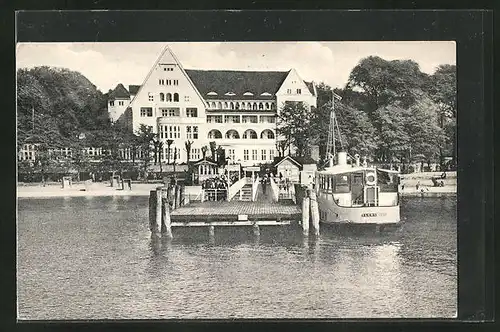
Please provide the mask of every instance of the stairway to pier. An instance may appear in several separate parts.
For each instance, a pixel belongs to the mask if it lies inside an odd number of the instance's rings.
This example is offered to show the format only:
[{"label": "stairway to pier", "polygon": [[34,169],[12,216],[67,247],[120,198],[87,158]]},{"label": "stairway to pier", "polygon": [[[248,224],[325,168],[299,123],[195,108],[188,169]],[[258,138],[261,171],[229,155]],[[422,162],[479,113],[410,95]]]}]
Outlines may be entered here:
[{"label": "stairway to pier", "polygon": [[252,184],[245,184],[242,188],[235,196],[236,199],[240,201],[252,201]]}]

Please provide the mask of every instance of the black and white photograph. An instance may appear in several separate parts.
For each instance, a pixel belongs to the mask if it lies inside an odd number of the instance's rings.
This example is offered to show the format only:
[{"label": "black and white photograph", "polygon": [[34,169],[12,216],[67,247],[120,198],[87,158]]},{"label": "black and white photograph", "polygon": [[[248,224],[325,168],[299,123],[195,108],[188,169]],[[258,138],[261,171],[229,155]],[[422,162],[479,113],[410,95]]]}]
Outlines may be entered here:
[{"label": "black and white photograph", "polygon": [[16,46],[17,146],[17,320],[264,319],[456,318],[458,309],[457,246],[457,94],[456,42],[452,41],[344,41],[76,42],[18,42]]}]

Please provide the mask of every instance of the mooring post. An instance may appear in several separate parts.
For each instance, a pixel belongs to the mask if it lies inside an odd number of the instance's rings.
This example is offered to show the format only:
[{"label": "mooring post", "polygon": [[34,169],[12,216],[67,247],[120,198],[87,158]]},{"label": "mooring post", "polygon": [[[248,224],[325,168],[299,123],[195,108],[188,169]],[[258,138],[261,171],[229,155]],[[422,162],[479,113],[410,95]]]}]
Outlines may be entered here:
[{"label": "mooring post", "polygon": [[167,238],[173,238],[171,227],[170,206],[169,207],[168,196],[168,192],[166,188],[161,189],[162,203],[162,233],[163,235],[164,233]]},{"label": "mooring post", "polygon": [[257,223],[256,221],[253,225],[252,229],[253,228],[254,237],[255,236],[260,236],[260,228],[258,224]]},{"label": "mooring post", "polygon": [[309,220],[310,210],[309,212],[310,204],[310,199],[308,195],[308,194],[307,190],[303,198],[302,207],[302,228],[304,236],[309,234]]},{"label": "mooring post", "polygon": [[162,198],[161,187],[156,188],[156,212],[155,229],[158,234],[161,234],[162,216]]},{"label": "mooring post", "polygon": [[176,208],[180,207],[181,206],[180,202],[181,204],[181,187],[180,185],[176,185]]},{"label": "mooring post", "polygon": [[319,226],[319,209],[317,200],[317,196],[314,190],[310,190],[310,200],[311,218],[313,230],[315,235],[318,236],[320,231]]},{"label": "mooring post", "polygon": [[209,227],[209,237],[212,238],[215,236],[215,226],[211,225]]},{"label": "mooring post", "polygon": [[170,204],[172,209],[175,209],[175,186],[173,185],[169,185],[168,188],[168,200]]},{"label": "mooring post", "polygon": [[[149,207],[149,211],[150,229],[153,235],[159,235],[161,231],[161,221],[159,222],[157,215],[159,210],[161,211],[159,208],[157,196],[157,191],[153,190],[151,192],[150,190]],[[161,204],[160,207],[161,209]]]}]

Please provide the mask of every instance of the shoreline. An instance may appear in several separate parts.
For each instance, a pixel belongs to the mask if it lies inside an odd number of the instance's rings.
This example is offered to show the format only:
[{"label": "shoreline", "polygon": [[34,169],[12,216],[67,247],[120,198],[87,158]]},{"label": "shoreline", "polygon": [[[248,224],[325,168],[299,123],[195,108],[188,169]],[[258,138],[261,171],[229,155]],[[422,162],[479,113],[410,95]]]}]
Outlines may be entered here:
[{"label": "shoreline", "polygon": [[[149,196],[151,191],[162,185],[158,183],[136,183],[132,184],[132,189],[119,190],[110,186],[109,184],[101,183],[93,183],[86,186],[83,184],[74,184],[72,187],[63,189],[59,186],[50,185],[43,187],[42,185],[32,186],[17,186],[16,195],[17,198],[46,198],[69,197],[101,197],[124,196]],[[457,187],[452,185],[441,187],[432,187],[423,185],[418,192],[415,187],[406,187],[403,191],[399,191],[401,197],[457,197]]]}]

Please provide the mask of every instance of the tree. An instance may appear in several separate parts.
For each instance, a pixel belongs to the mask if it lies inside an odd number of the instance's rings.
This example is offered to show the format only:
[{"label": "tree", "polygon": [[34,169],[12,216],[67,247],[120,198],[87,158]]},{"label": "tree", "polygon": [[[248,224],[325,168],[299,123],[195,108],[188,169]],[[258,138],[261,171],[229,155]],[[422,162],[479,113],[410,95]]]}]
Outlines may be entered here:
[{"label": "tree", "polygon": [[203,158],[204,159],[205,159],[207,151],[208,151],[208,147],[207,146],[203,146],[201,149],[202,154]]},{"label": "tree", "polygon": [[187,163],[189,165],[191,149],[192,147],[193,141],[191,141],[187,140],[186,142],[185,140],[185,150],[187,154],[186,153]]},{"label": "tree", "polygon": [[216,152],[217,158],[216,158],[218,166],[221,167],[226,165],[227,163],[225,155],[225,150],[221,147],[223,146],[218,146],[216,150]]},{"label": "tree", "polygon": [[171,145],[172,145],[174,141],[171,139],[167,139],[166,144],[167,142],[167,164],[170,164],[170,159]]},{"label": "tree", "polygon": [[302,157],[310,153],[309,152],[311,143],[316,139],[316,134],[310,126],[313,115],[312,109],[301,102],[293,103],[287,102],[282,107],[278,115],[278,123],[277,130],[278,134],[283,136],[285,141],[287,141],[296,148],[296,155]]},{"label": "tree", "polygon": [[214,160],[217,160],[217,153],[216,155],[217,146],[215,141],[211,141],[210,143],[209,141],[210,152],[211,150],[211,155]]},{"label": "tree", "polygon": [[151,157],[153,140],[155,136],[155,133],[153,133],[153,129],[151,126],[147,126],[143,124],[141,124],[137,133],[137,141],[139,147],[143,153],[143,169],[144,175],[147,179],[147,171],[151,161]]},{"label": "tree", "polygon": [[[430,97],[437,105],[439,109],[439,124],[445,133],[445,143],[452,148],[450,148],[453,161],[455,162],[456,158],[456,118],[457,108],[456,65],[440,65],[432,76],[430,77],[427,91],[429,92]],[[444,165],[444,159],[445,149],[441,148],[440,151],[440,163],[443,168]]]},{"label": "tree", "polygon": [[367,108],[370,113],[382,107],[398,102],[405,108],[414,103],[422,94],[423,86],[427,79],[426,74],[421,72],[418,64],[412,60],[398,60],[388,61],[376,56],[370,56],[361,60],[358,64],[351,72],[346,86],[346,90],[362,92],[367,98]]}]

